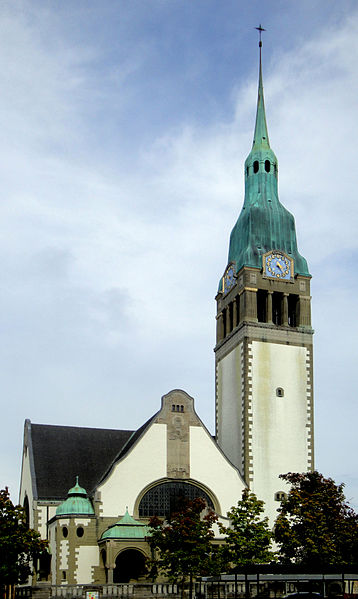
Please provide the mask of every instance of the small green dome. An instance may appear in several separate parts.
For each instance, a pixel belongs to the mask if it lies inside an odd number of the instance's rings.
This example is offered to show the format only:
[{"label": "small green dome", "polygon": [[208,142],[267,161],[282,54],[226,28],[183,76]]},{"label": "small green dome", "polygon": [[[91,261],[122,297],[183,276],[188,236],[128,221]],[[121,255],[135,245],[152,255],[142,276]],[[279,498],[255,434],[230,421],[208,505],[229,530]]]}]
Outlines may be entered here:
[{"label": "small green dome", "polygon": [[87,493],[85,489],[84,488],[80,486],[78,481],[79,477],[77,475],[76,478],[76,482],[75,486],[71,488],[68,492],[68,496],[73,495],[82,495],[86,497],[87,497]]},{"label": "small green dome", "polygon": [[143,539],[149,535],[149,527],[142,523],[136,520],[128,514],[128,509],[125,514],[118,522],[111,526],[102,534],[101,539]]},{"label": "small green dome", "polygon": [[91,503],[88,497],[86,490],[80,486],[78,481],[78,477],[77,475],[75,486],[71,488],[68,492],[68,496],[66,500],[56,508],[56,516],[79,515],[85,515],[87,516],[94,515],[94,511]]}]

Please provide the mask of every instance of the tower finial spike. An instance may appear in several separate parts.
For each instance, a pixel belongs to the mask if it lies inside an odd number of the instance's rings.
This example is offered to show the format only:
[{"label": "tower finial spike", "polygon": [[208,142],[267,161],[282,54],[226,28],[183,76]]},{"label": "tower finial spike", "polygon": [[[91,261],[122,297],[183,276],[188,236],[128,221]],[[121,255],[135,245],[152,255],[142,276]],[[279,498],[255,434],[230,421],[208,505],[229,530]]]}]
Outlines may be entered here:
[{"label": "tower finial spike", "polygon": [[263,28],[262,29],[262,25],[260,23],[259,27],[255,27],[255,29],[259,31],[259,46],[261,50],[262,44],[261,36],[263,31],[267,31]]}]

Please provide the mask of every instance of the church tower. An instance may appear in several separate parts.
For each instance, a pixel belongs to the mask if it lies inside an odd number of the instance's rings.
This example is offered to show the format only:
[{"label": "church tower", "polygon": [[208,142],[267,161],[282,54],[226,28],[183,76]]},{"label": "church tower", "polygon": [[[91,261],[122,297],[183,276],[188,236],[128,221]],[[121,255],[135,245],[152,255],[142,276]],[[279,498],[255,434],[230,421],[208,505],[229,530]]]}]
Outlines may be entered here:
[{"label": "church tower", "polygon": [[312,337],[310,301],[310,276],[306,260],[298,253],[294,217],[280,202],[278,195],[278,162],[269,142],[264,103],[260,41],[260,58],[257,109],[253,145],[244,165],[245,199],[240,215],[231,233],[228,262],[220,282],[217,296],[216,385],[216,436],[218,444],[240,472],[251,490],[261,499],[265,501],[267,513],[273,521],[276,516],[277,502],[287,490],[278,475],[289,472],[305,472],[313,469],[313,390]]}]

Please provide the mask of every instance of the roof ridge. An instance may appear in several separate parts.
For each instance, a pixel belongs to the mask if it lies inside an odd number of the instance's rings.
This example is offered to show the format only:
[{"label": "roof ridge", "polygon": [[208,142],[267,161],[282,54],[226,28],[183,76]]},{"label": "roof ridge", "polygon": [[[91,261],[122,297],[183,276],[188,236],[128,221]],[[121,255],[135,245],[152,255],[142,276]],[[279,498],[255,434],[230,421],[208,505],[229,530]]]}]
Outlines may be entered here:
[{"label": "roof ridge", "polygon": [[134,429],[121,429],[117,428],[97,427],[84,426],[70,425],[55,425],[49,424],[35,423],[31,422],[31,427],[36,427],[53,428],[51,429],[58,428],[67,428],[72,429],[91,430],[106,431],[121,432],[127,432],[134,433],[137,431]]}]

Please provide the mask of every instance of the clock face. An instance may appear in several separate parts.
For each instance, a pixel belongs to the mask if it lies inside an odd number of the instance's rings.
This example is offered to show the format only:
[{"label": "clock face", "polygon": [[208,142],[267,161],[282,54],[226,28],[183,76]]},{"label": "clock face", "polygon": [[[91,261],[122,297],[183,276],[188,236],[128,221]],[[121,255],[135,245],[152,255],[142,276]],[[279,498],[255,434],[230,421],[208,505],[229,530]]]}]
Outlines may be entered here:
[{"label": "clock face", "polygon": [[265,276],[283,280],[290,280],[292,276],[293,267],[293,261],[281,252],[276,251],[272,251],[267,254],[263,257],[264,263],[264,272]]},{"label": "clock face", "polygon": [[234,265],[229,265],[223,277],[223,286],[222,290],[224,294],[228,292],[235,284],[236,279],[236,275]]}]

